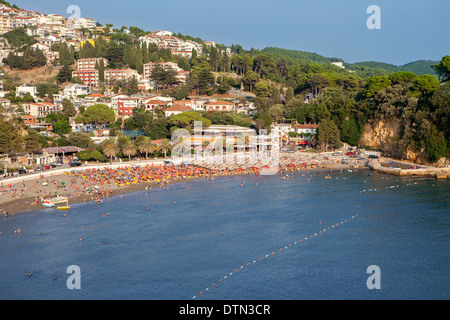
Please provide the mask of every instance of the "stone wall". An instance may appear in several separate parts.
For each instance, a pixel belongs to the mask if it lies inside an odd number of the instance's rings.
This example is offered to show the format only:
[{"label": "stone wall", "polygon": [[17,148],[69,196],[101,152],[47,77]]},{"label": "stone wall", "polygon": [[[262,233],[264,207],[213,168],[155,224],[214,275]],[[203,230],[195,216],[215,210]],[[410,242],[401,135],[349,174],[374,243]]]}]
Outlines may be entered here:
[{"label": "stone wall", "polygon": [[439,168],[431,167],[427,168],[411,169],[405,169],[395,168],[383,167],[378,162],[374,164],[369,164],[369,168],[382,173],[399,176],[426,176],[438,178],[450,178],[450,168]]}]

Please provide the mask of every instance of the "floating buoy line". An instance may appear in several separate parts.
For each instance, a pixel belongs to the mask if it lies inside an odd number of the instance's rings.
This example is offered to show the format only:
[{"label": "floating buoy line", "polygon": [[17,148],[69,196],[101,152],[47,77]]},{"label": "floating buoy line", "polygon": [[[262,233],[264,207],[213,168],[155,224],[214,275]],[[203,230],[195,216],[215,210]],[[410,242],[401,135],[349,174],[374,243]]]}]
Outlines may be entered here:
[{"label": "floating buoy line", "polygon": [[[360,191],[360,193],[373,192],[378,191],[382,191],[397,188],[408,186],[412,186],[417,185],[420,183],[418,182],[410,182],[405,185],[397,185],[399,184],[386,186],[385,187],[371,188],[365,189]],[[434,184],[433,185],[434,187]]]},{"label": "floating buoy line", "polygon": [[318,232],[312,234],[292,243],[285,246],[275,251],[273,251],[263,256],[241,265],[232,271],[226,274],[221,278],[217,281],[213,283],[208,287],[198,293],[198,295],[193,296],[192,299],[196,299],[199,296],[205,295],[208,291],[216,287],[228,278],[235,274],[241,270],[259,262],[261,262],[270,257],[287,249],[298,246],[302,244],[306,241],[310,240],[330,230],[350,221],[359,216],[359,214],[352,215],[350,219],[346,219],[321,230]]}]

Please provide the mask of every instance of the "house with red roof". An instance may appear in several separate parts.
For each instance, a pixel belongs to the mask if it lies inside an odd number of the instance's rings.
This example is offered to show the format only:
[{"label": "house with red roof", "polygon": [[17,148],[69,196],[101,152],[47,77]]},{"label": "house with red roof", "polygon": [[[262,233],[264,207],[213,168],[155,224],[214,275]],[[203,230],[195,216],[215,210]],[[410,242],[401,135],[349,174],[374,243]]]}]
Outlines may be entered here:
[{"label": "house with red roof", "polygon": [[164,101],[156,99],[149,99],[151,100],[146,100],[144,103],[145,109],[148,111],[156,112],[156,110],[164,110],[170,107],[173,104],[169,101]]},{"label": "house with red roof", "polygon": [[184,112],[188,112],[195,111],[195,110],[188,106],[182,105],[176,105],[166,110],[165,111],[165,116],[168,117],[179,114]]},{"label": "house with red roof", "polygon": [[205,105],[206,109],[206,111],[230,111],[234,112],[235,110],[235,104],[231,102],[225,101],[219,101],[221,100],[213,102],[208,103]]}]

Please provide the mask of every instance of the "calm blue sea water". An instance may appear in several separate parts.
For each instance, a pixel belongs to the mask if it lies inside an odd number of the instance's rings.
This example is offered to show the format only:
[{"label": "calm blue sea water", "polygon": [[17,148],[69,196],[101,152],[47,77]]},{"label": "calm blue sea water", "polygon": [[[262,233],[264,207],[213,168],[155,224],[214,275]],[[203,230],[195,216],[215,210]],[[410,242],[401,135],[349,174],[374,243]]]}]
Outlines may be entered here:
[{"label": "calm blue sea water", "polygon": [[[325,179],[326,173],[294,173],[285,181],[279,176],[247,176],[218,178],[214,181],[199,180],[172,185],[167,189],[154,188],[149,194],[144,191],[110,199],[103,204],[76,204],[66,213],[50,209],[21,214],[0,221],[0,299],[145,299],[164,300],[217,299],[248,300],[353,299],[450,299],[450,293],[450,241],[450,183],[446,180],[418,178],[400,178],[361,171],[350,173],[333,172],[332,179]],[[369,290],[366,285],[367,269],[372,264],[381,268],[381,290]],[[71,265],[79,265],[81,272],[81,290],[68,290],[66,268]],[[328,230],[327,227],[345,220],[349,221]],[[23,231],[20,235],[12,233],[17,227]],[[327,232],[313,236],[324,228]]]}]

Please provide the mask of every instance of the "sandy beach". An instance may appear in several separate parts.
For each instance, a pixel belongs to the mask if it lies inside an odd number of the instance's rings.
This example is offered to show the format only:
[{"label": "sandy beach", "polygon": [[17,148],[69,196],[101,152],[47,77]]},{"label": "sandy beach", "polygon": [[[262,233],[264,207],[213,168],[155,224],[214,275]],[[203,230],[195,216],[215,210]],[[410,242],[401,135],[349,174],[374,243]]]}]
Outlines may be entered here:
[{"label": "sandy beach", "polygon": [[[207,166],[161,165],[148,164],[144,165],[125,165],[113,169],[105,167],[89,168],[77,168],[52,176],[46,176],[37,174],[21,181],[16,179],[12,183],[10,178],[0,182],[0,212],[5,218],[22,212],[35,211],[43,209],[42,200],[57,197],[67,197],[69,206],[74,203],[89,202],[101,204],[104,199],[126,193],[144,190],[151,191],[151,188],[158,188],[165,185],[185,181],[210,178],[220,176],[260,174],[260,168],[253,166]],[[354,164],[342,164],[338,159],[324,158],[316,154],[285,154],[280,157],[279,173],[306,170],[340,170],[354,168]]]}]

